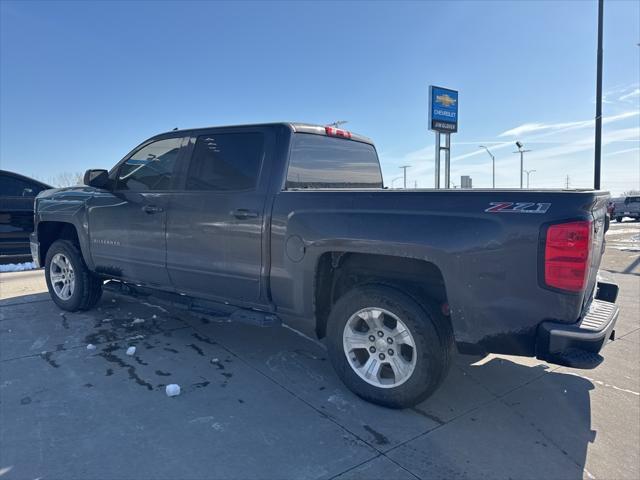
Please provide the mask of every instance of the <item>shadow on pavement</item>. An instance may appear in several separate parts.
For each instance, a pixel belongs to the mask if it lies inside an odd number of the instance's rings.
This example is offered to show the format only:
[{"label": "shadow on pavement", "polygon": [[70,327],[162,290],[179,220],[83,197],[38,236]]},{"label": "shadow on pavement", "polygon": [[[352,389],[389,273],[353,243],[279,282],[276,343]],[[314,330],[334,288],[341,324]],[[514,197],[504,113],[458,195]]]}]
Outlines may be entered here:
[{"label": "shadow on pavement", "polygon": [[[524,383],[504,392],[498,393],[500,402],[507,406],[523,421],[522,428],[518,433],[526,436],[528,427],[533,429],[543,438],[535,440],[536,447],[542,446],[544,451],[554,449],[572,461],[579,468],[575,470],[567,463],[568,468],[547,472],[562,479],[583,478],[589,444],[595,441],[597,432],[591,429],[591,404],[590,393],[594,388],[592,382],[576,375],[555,372],[546,364],[527,366],[500,358],[494,358],[481,366],[470,366],[468,370],[474,378],[482,378],[486,384],[493,385],[507,384],[514,379],[521,379]],[[485,432],[483,441],[495,448],[504,448],[502,453],[503,459],[513,463],[515,451],[521,443],[521,439],[512,437],[514,432],[504,428],[503,418],[498,424]],[[541,477],[545,468],[541,463],[551,460],[550,456],[545,454],[539,455],[532,451],[531,467],[535,470],[519,469],[519,475]],[[513,472],[509,467],[504,473]],[[494,475],[500,470],[494,470]]]},{"label": "shadow on pavement", "polygon": [[[45,301],[51,301],[51,298],[48,292],[33,294],[26,295],[16,296],[9,298],[4,299],[0,299],[0,307],[7,307],[13,305],[25,304],[29,303]],[[51,302],[53,307],[53,302]]]}]

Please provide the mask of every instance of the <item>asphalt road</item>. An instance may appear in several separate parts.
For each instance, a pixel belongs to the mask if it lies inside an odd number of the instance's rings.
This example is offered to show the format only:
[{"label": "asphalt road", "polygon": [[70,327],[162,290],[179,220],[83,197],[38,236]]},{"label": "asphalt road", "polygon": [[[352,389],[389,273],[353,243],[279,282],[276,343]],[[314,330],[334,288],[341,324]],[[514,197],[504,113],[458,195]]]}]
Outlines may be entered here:
[{"label": "asphalt road", "polygon": [[[453,478],[640,479],[640,249],[640,223],[613,225],[602,273],[619,283],[621,312],[616,339],[604,348],[605,362],[594,370],[583,371],[553,366],[534,359],[492,355],[485,358],[458,356],[445,385],[431,398],[412,410],[396,411],[370,405],[351,394],[334,375],[322,346],[285,328],[260,329],[168,311],[133,299],[106,294],[95,311],[63,315],[49,299],[41,271],[0,273],[0,479],[43,479],[358,478],[410,479],[419,478]],[[165,395],[165,384],[180,383],[182,395],[170,398]],[[128,346],[137,346],[135,356],[125,355]]]}]

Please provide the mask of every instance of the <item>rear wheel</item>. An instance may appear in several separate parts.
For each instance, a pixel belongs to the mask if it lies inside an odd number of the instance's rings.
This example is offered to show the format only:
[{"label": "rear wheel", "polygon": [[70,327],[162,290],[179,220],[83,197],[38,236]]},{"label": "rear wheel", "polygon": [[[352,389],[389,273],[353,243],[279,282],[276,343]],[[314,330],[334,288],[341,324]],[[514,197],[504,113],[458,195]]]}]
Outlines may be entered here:
[{"label": "rear wheel", "polygon": [[68,240],[57,240],[51,246],[47,252],[45,263],[45,276],[48,289],[53,301],[64,310],[70,311],[87,310],[96,305],[102,295],[102,280],[91,273],[88,269],[77,246]]},{"label": "rear wheel", "polygon": [[327,331],[330,358],[337,373],[342,380],[354,393],[371,402],[394,408],[406,408],[424,400],[434,392],[446,375],[452,350],[452,337],[444,319],[432,305],[420,305],[411,297],[393,288],[379,285],[366,285],[353,289],[338,300],[331,311]]}]

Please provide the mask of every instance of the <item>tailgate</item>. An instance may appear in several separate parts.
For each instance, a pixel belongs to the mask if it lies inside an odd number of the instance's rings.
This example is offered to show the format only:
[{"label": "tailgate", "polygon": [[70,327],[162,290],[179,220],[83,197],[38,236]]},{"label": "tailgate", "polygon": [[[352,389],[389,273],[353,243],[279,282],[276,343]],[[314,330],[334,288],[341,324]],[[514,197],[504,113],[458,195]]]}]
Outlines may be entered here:
[{"label": "tailgate", "polygon": [[607,207],[609,195],[600,195],[594,198],[596,199],[592,208],[593,221],[592,240],[590,255],[590,263],[583,307],[588,307],[595,294],[595,288],[597,281],[597,276],[605,246],[605,233],[609,226],[609,220],[607,217]]}]

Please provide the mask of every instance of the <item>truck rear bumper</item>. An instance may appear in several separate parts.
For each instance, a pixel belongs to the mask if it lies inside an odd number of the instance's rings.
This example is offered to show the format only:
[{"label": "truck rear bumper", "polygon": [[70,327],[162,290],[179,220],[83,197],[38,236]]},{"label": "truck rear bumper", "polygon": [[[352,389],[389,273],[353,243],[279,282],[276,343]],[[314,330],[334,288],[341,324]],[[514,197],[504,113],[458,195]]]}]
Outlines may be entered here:
[{"label": "truck rear bumper", "polygon": [[565,324],[553,322],[543,322],[538,329],[536,348],[536,357],[551,363],[577,368],[587,369],[594,368],[602,362],[603,358],[599,353],[607,340],[615,338],[615,326],[619,313],[619,308],[614,303],[617,297],[618,289],[616,284],[598,282],[598,292],[587,313],[577,324]]}]

